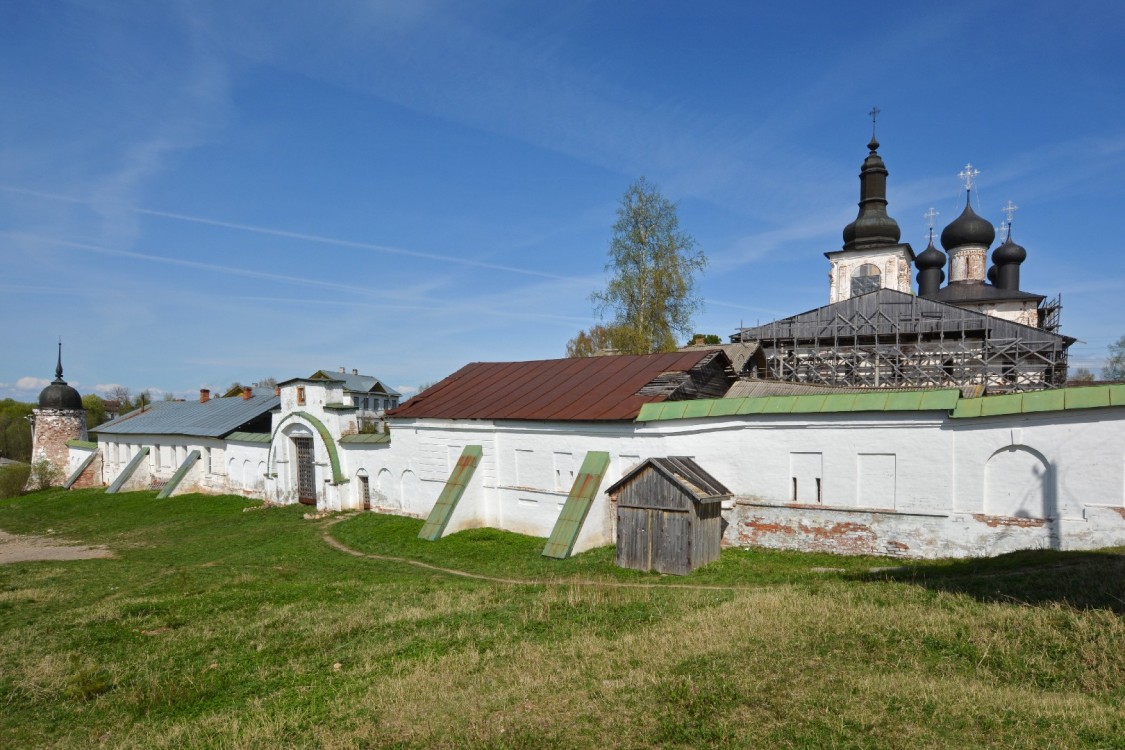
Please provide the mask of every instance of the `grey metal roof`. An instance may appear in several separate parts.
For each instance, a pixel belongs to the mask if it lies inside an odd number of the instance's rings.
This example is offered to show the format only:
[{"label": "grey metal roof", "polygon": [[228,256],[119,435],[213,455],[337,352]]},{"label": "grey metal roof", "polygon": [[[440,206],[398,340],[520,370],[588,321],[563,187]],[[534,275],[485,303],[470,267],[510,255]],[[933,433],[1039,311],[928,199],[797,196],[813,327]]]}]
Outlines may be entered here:
[{"label": "grey metal roof", "polygon": [[343,382],[345,390],[364,393],[385,393],[390,396],[400,396],[401,394],[388,386],[378,379],[372,376],[359,374],[341,373],[322,369],[311,375],[309,379],[326,380],[324,379]]},{"label": "grey metal roof", "polygon": [[184,402],[156,402],[145,407],[144,411],[135,410],[90,430],[100,435],[127,434],[182,435],[201,437],[223,437],[280,405],[280,398],[272,394],[268,396],[256,395],[249,399],[237,397],[212,399],[204,403],[196,401]]}]

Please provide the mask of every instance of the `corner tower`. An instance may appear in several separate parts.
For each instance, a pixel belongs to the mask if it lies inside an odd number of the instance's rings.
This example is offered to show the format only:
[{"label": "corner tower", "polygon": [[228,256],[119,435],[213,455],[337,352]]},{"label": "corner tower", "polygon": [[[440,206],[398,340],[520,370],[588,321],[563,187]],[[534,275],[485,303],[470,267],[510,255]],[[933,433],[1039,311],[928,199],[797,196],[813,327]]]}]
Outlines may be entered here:
[{"label": "corner tower", "polygon": [[873,129],[868,155],[861,166],[859,211],[856,220],[846,226],[843,231],[844,244],[841,250],[824,253],[831,263],[830,278],[829,304],[887,287],[907,294],[911,292],[911,270],[915,255],[909,244],[899,243],[900,230],[896,221],[887,214],[886,186],[888,171],[877,150],[880,145],[875,136],[874,119],[878,113],[878,108],[872,110]]},{"label": "corner tower", "polygon": [[62,378],[61,347],[60,341],[55,380],[40,392],[37,408],[32,411],[32,444],[31,461],[47,460],[60,478],[64,478],[68,470],[69,453],[67,445],[68,440],[86,440],[87,436],[85,413],[80,394]]}]

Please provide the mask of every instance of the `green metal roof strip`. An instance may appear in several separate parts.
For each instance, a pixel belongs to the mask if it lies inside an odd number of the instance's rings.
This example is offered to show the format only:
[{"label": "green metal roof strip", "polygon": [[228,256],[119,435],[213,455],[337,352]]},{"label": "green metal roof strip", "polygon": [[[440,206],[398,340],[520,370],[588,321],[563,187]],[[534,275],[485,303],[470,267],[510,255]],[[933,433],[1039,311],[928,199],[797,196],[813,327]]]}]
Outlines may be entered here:
[{"label": "green metal roof strip", "polygon": [[1125,406],[1125,389],[1119,385],[1106,385],[1066,388],[1053,390],[964,399],[959,401],[951,416],[955,418],[963,418],[1057,411]]},{"label": "green metal roof strip", "polygon": [[884,409],[886,411],[915,411],[920,409],[922,394],[921,392],[893,392],[887,394]]},{"label": "green metal roof strip", "polygon": [[822,404],[822,411],[826,413],[847,412],[852,411],[856,394],[828,394]]},{"label": "green metal roof strip", "polygon": [[200,459],[201,455],[199,450],[192,450],[187,456],[185,460],[157,495],[157,499],[163,499],[171,496],[172,493],[180,483],[194,464]]},{"label": "green metal roof strip", "polygon": [[435,541],[440,539],[454,511],[474,473],[482,457],[482,445],[466,445],[460,457],[418,536],[422,540]]},{"label": "green metal roof strip", "polygon": [[236,431],[227,436],[228,441],[254,442],[257,443],[270,443],[272,438],[270,434],[266,433],[256,433]]},{"label": "green metal roof strip", "polygon": [[972,399],[962,399],[957,403],[950,416],[955,419],[960,418],[973,418],[981,416],[981,411],[983,398],[976,398]]},{"label": "green metal roof strip", "polygon": [[790,395],[686,401],[647,405],[642,408],[637,421],[653,422],[667,420],[758,414],[807,414],[875,411],[885,412],[908,411],[949,411],[954,419],[1117,406],[1125,406],[1125,384],[1112,385],[1079,387],[974,398],[961,398],[960,389],[952,388],[922,391],[894,391],[858,393]]},{"label": "green metal roof strip", "polygon": [[1024,394],[1022,402],[1022,409],[1024,413],[1047,411],[1053,411],[1065,409],[1065,395],[1062,391],[1056,390],[1050,391],[1043,391]]},{"label": "green metal roof strip", "polygon": [[357,410],[358,406],[340,403],[327,403],[323,405],[324,410],[339,411],[344,411]]},{"label": "green metal roof strip", "polygon": [[72,439],[65,442],[68,447],[80,448],[84,449],[95,450],[99,447],[97,441],[87,441],[75,439]]},{"label": "green metal roof strip", "polygon": [[337,441],[342,444],[389,444],[391,441],[390,433],[363,433],[359,434],[351,434],[343,436]]},{"label": "green metal roof strip", "polygon": [[817,413],[823,411],[823,406],[828,395],[810,395],[797,397],[789,413]]},{"label": "green metal roof strip", "polygon": [[116,494],[128,480],[139,466],[144,458],[149,454],[149,447],[143,445],[134,457],[129,462],[123,470],[109,487],[105,490],[106,494]]},{"label": "green metal roof strip", "polygon": [[980,415],[983,417],[987,416],[1022,413],[1023,395],[1018,394],[1009,394],[992,396],[983,398]]},{"label": "green metal roof strip", "polygon": [[955,408],[961,399],[959,389],[943,389],[941,390],[923,392],[921,402],[919,408],[923,410],[951,410]]},{"label": "green metal roof strip", "polygon": [[869,393],[856,394],[853,404],[853,411],[884,411],[888,394],[873,392]]},{"label": "green metal roof strip", "polygon": [[[310,414],[300,411],[294,411],[279,421],[270,438],[272,453],[272,443],[282,425],[287,421],[293,418],[299,418],[304,419],[315,428],[322,439],[328,451],[333,475],[333,483],[337,485],[346,483],[350,481],[342,474],[337,447],[327,427],[318,419]],[[267,461],[267,466],[271,465]]]},{"label": "green metal roof strip", "polygon": [[680,402],[684,404],[683,411],[683,418],[700,418],[710,416],[713,403],[711,400],[692,400]]},{"label": "green metal roof strip", "polygon": [[608,453],[603,451],[589,451],[586,456],[542,553],[544,556],[560,559],[568,558],[571,554],[575,543],[595,498],[610,461]]},{"label": "green metal roof strip", "polygon": [[[64,488],[69,490],[82,474],[98,456],[98,452],[92,452],[82,461],[76,469],[66,480],[63,484]],[[81,441],[73,441],[76,442],[83,442]]]},{"label": "green metal roof strip", "polygon": [[1081,388],[1063,389],[1065,404],[1064,409],[1098,408],[1110,406],[1110,395],[1108,387],[1089,387]]},{"label": "green metal roof strip", "polygon": [[746,398],[737,400],[740,402],[736,413],[739,415],[744,415],[761,413],[765,406],[768,398]]},{"label": "green metal roof strip", "polygon": [[737,399],[720,399],[713,401],[713,406],[711,412],[711,417],[729,416],[737,414],[740,405]]}]

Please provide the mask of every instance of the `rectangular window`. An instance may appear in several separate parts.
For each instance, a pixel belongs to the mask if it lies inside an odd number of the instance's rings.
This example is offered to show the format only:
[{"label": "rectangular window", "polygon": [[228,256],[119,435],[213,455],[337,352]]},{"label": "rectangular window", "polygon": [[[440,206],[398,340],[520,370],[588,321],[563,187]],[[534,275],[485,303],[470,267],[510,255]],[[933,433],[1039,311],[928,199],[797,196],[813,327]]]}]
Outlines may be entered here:
[{"label": "rectangular window", "polygon": [[302,386],[298,386],[296,390],[297,405],[305,405],[306,403],[305,388]]}]

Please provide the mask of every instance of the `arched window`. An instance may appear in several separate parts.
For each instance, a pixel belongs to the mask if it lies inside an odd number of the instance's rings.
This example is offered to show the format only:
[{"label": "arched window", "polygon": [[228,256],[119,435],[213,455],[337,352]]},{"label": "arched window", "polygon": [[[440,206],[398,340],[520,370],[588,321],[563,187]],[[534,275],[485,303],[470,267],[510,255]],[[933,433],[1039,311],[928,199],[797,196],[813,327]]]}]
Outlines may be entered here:
[{"label": "arched window", "polygon": [[881,274],[877,266],[870,264],[863,264],[853,273],[851,281],[851,296],[857,296],[881,289]]}]

